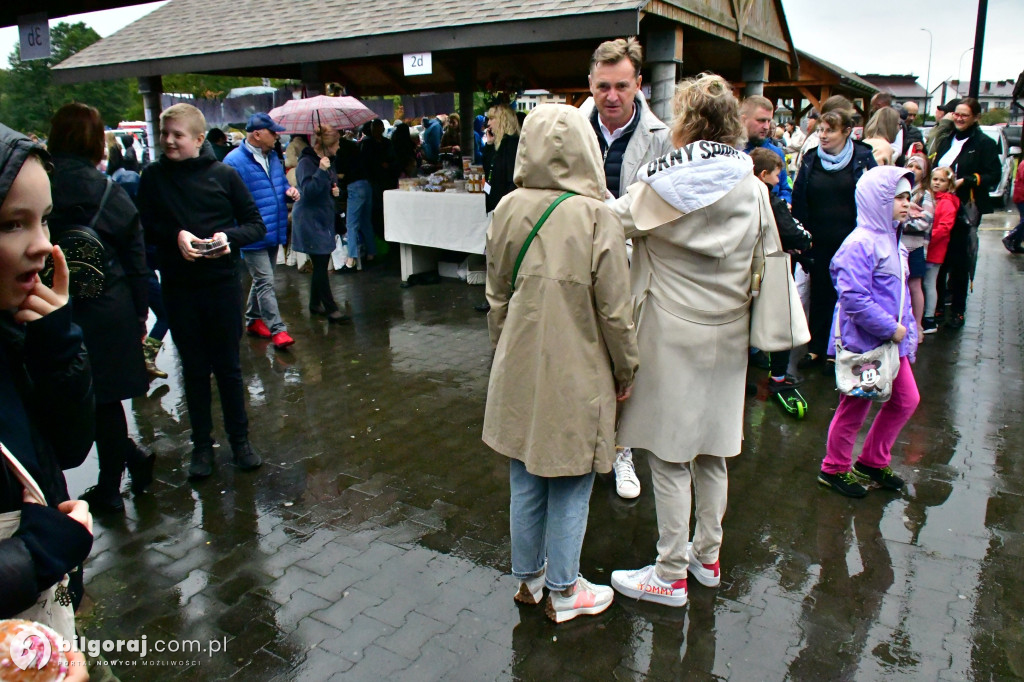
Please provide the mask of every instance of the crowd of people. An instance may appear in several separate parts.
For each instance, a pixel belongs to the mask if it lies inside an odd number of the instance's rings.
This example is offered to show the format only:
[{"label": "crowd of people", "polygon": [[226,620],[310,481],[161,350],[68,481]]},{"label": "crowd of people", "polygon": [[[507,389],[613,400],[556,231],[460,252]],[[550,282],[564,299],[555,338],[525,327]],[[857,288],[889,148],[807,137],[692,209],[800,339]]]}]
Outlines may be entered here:
[{"label": "crowd of people", "polygon": [[[863,354],[890,344],[898,364],[858,457],[853,446],[873,402],[863,393],[843,392],[830,426],[818,482],[843,495],[864,498],[870,486],[899,491],[905,483],[891,467],[892,446],[920,400],[912,368],[920,341],[942,321],[953,332],[963,327],[980,215],[992,211],[989,192],[1000,176],[995,146],[978,128],[979,104],[971,97],[944,104],[929,143],[886,95],[875,96],[860,138],[853,103],[834,95],[802,121],[788,121],[776,139],[775,104],[759,94],[739,101],[724,78],[706,73],[677,84],[670,123],[657,119],[642,95],[642,46],[633,38],[603,42],[590,60],[590,99],[580,107],[539,105],[522,121],[508,105],[497,104],[473,122],[474,156],[484,161],[488,180],[487,323],[495,349],[483,427],[483,442],[509,459],[511,562],[519,602],[542,604],[556,623],[605,611],[618,593],[678,608],[687,603],[687,576],[710,588],[719,585],[729,458],[741,454],[748,365],[763,363],[770,390],[793,413],[805,410],[790,352],[751,348],[751,311],[757,256],[773,234],[807,281],[809,344],[797,367],[837,376],[836,351]],[[347,273],[375,259],[382,192],[400,177],[462,150],[461,123],[457,115],[424,118],[422,138],[400,121],[386,137],[384,121],[372,121],[359,139],[324,125],[281,148],[282,127],[263,112],[250,117],[242,143],[220,154],[225,138],[208,130],[201,111],[185,103],[160,114],[160,158],[146,165],[108,138],[96,109],[75,102],[56,112],[46,147],[0,125],[0,441],[3,445],[2,512],[15,515],[11,530],[0,536],[0,618],[33,613],[40,600],[76,606],[82,595],[82,566],[92,544],[91,514],[123,511],[122,479],[127,471],[134,495],[152,485],[155,457],[130,438],[121,401],[144,394],[168,329],[180,357],[192,442],[188,478],[201,482],[216,469],[210,376],[215,377],[233,464],[245,472],[260,468],[262,459],[250,440],[239,353],[242,332],[270,340],[282,352],[295,343],[277,305],[273,273],[283,244],[308,255],[312,265],[308,312],[338,324],[348,320],[331,291],[327,265],[342,231],[348,235]],[[610,586],[592,584],[578,573],[594,475],[614,472],[616,491],[626,499],[641,495],[632,448],[647,451],[659,531],[655,560],[642,568],[612,571]],[[100,479],[79,500],[70,500],[62,471],[80,465],[95,441]],[[243,310],[239,261],[253,280]],[[1018,253],[1024,228],[1019,226],[1003,243]]]}]

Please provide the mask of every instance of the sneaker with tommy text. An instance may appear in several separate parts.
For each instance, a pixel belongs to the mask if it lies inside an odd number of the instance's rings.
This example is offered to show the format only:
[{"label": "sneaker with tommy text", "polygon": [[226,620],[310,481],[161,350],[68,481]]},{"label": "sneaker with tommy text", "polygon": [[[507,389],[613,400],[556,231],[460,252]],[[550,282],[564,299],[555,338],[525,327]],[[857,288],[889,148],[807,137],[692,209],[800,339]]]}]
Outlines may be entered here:
[{"label": "sneaker with tommy text", "polygon": [[657,576],[655,570],[655,565],[650,565],[643,568],[634,570],[617,570],[612,572],[611,577],[612,587],[622,594],[640,600],[653,602],[669,606],[680,607],[687,603],[686,578],[669,583],[664,581]]},{"label": "sneaker with tommy text", "polygon": [[721,581],[720,574],[720,563],[718,559],[712,564],[705,564],[700,562],[696,557],[693,551],[693,542],[687,543],[688,567],[688,571],[703,585],[707,587],[715,587],[719,586]]},{"label": "sneaker with tommy text", "polygon": [[632,452],[630,448],[625,448],[618,452],[613,467],[616,485],[616,491],[619,496],[625,499],[634,499],[638,497],[640,493],[640,483],[635,472],[635,468],[632,457]]},{"label": "sneaker with tommy text", "polygon": [[558,623],[565,622],[581,615],[596,615],[606,610],[611,604],[613,600],[613,590],[607,586],[595,585],[586,580],[582,576],[578,576],[576,583],[568,589],[558,592],[550,592],[545,611],[547,616],[552,620]]}]

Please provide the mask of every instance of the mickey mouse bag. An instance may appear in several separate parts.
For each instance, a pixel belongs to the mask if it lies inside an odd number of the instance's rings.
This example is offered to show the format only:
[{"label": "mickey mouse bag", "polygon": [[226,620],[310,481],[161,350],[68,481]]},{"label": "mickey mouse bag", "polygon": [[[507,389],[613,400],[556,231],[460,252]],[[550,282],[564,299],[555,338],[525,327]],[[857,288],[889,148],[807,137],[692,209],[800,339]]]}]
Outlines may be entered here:
[{"label": "mickey mouse bag", "polygon": [[[837,388],[842,394],[884,403],[890,399],[894,382],[900,367],[899,345],[890,339],[877,347],[863,353],[856,353],[842,347],[839,322],[841,307],[837,307],[835,326],[835,337],[836,359],[835,367]],[[897,323],[901,324],[906,288],[905,281],[901,273],[901,293]]]}]

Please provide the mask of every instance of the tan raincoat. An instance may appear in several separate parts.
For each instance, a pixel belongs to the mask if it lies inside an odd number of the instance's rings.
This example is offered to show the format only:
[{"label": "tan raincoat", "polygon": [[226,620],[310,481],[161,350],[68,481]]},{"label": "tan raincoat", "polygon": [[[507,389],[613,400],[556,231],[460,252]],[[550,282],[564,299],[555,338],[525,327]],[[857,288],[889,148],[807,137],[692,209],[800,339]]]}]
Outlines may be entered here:
[{"label": "tan raincoat", "polygon": [[[490,377],[482,440],[497,452],[522,461],[531,474],[546,477],[573,476],[610,471],[614,459],[616,386],[630,386],[639,363],[632,320],[627,259],[620,222],[602,200],[605,190],[600,152],[592,128],[576,109],[563,105],[542,105],[529,113],[520,139],[515,171],[516,190],[505,197],[496,208],[487,236],[487,298],[491,308],[487,321],[496,350]],[[509,299],[510,280],[515,261],[525,239],[548,206],[565,191],[579,193],[558,206],[536,236],[521,265],[515,294]]]}]

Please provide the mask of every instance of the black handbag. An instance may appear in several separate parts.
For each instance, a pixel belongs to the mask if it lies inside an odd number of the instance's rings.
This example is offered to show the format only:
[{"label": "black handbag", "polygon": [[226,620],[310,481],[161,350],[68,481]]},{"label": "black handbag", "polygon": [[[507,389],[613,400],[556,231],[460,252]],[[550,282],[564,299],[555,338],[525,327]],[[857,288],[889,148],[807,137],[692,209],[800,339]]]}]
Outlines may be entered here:
[{"label": "black handbag", "polygon": [[[99,217],[102,213],[114,184],[109,176],[98,208],[89,225],[72,225],[61,230],[54,240],[64,254],[69,269],[69,294],[74,299],[96,299],[103,293],[110,268],[110,258],[106,245],[95,230]],[[46,266],[40,274],[41,281],[48,287],[53,287],[54,266],[52,255],[47,258]]]}]

